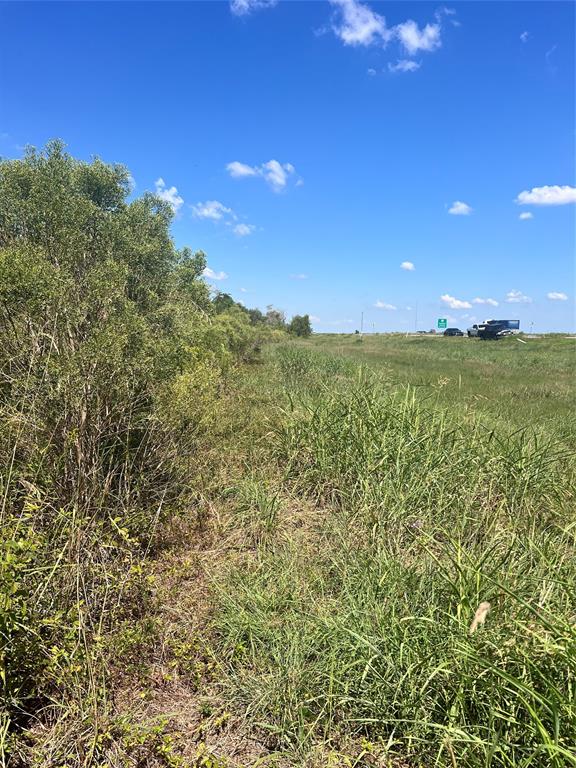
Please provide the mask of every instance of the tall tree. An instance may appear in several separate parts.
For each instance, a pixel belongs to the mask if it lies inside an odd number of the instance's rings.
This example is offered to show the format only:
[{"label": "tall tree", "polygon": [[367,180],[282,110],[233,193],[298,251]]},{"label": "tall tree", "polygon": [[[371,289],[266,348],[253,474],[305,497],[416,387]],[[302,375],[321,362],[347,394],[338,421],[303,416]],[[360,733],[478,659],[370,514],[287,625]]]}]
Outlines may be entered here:
[{"label": "tall tree", "polygon": [[309,337],[312,332],[309,315],[307,314],[302,316],[296,315],[293,317],[288,327],[289,334],[299,337]]}]

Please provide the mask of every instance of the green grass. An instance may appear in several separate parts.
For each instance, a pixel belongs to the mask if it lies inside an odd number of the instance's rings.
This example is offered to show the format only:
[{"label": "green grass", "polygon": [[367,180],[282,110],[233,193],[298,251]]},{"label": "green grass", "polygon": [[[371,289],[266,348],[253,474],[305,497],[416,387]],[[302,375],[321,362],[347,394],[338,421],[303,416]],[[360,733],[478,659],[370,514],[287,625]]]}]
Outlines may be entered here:
[{"label": "green grass", "polygon": [[437,336],[405,337],[398,335],[365,335],[360,343],[355,335],[326,334],[314,338],[307,346],[327,354],[348,358],[378,371],[385,370],[401,383],[408,383],[428,394],[442,390],[440,401],[447,404],[457,404],[467,410],[477,411],[523,426],[537,422],[540,428],[550,425],[551,431],[574,435],[576,431],[576,402],[574,384],[576,373],[576,340],[560,336],[549,336],[537,338],[512,337],[495,342],[485,342],[475,339]]},{"label": "green grass", "polygon": [[[243,531],[245,548],[213,572],[215,655],[221,660],[222,684],[232,704],[252,721],[254,729],[292,765],[375,765],[396,758],[411,766],[559,768],[576,764],[576,553],[574,423],[570,408],[574,348],[568,339],[509,340],[492,344],[465,339],[376,337],[364,338],[325,336],[268,350],[266,364],[249,372],[246,383],[250,398],[258,387],[267,409],[253,412],[255,439],[245,461],[251,472],[237,483],[229,519],[236,542]],[[484,624],[470,632],[476,609],[487,600],[491,607]]]}]

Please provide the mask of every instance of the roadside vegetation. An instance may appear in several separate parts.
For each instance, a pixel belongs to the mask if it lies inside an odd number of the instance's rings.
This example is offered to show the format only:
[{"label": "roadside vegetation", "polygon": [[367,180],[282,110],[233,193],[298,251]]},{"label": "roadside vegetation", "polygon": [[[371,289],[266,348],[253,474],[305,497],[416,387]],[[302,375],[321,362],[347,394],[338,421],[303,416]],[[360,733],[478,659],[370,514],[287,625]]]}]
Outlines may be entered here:
[{"label": "roadside vegetation", "polygon": [[[124,167],[72,159],[57,141],[41,152],[30,150],[23,159],[0,163],[0,756],[17,764],[100,764],[111,736],[105,734],[115,692],[110,682],[133,663],[145,638],[152,642],[154,628],[147,626],[151,586],[144,562],[162,546],[164,525],[176,515],[187,515],[193,531],[201,528],[202,505],[191,479],[199,464],[198,439],[209,431],[238,365],[254,362],[263,343],[286,336],[284,315],[270,306],[267,313],[248,310],[224,295],[212,296],[203,277],[205,254],[176,249],[168,231],[173,214],[169,205],[150,193],[131,199],[130,175]],[[45,752],[35,751],[35,738],[49,731],[54,737]]]},{"label": "roadside vegetation", "polygon": [[[422,356],[444,359],[447,376],[434,382],[424,366],[417,387],[407,383],[397,370],[414,364],[412,339],[372,339],[370,365],[353,339],[321,337],[309,345],[276,347],[267,362],[285,402],[272,417],[258,451],[264,450],[271,463],[255,476],[240,481],[236,511],[251,546],[214,579],[216,647],[228,696],[241,711],[247,712],[268,745],[290,754],[292,765],[385,765],[396,758],[399,765],[486,766],[565,766],[576,765],[576,636],[574,598],[576,592],[574,432],[551,419],[531,420],[521,429],[508,415],[518,394],[509,388],[510,367],[524,368],[518,352],[539,357],[539,367],[573,372],[573,348],[570,340],[535,340],[527,350],[513,338],[493,345],[449,339],[416,340]],[[461,382],[474,355],[485,356],[498,369],[484,398]],[[531,409],[546,403],[537,376],[523,379]]]},{"label": "roadside vegetation", "polygon": [[213,295],[203,279],[205,254],[176,249],[170,237],[171,207],[153,195],[131,197],[129,174],[123,167],[75,161],[55,142],[43,152],[0,164],[0,757],[2,766],[205,768],[264,766],[441,768],[562,768],[576,765],[576,580],[574,342],[561,337],[483,343],[473,339],[311,336],[307,314],[287,321],[278,309],[246,309],[225,293]]}]

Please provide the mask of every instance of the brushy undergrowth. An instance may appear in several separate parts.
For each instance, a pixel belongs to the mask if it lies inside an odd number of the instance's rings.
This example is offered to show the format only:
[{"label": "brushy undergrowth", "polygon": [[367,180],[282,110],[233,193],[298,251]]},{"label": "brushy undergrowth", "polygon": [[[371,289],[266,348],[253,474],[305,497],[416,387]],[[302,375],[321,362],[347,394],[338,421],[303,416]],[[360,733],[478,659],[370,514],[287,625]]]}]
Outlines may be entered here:
[{"label": "brushy undergrowth", "polygon": [[213,427],[219,403],[239,361],[251,361],[263,341],[275,334],[258,318],[259,327],[234,302],[218,311],[203,277],[205,255],[175,248],[169,230],[172,214],[170,206],[149,193],[131,200],[130,176],[124,167],[77,161],[65,153],[61,142],[52,142],[43,153],[30,150],[23,159],[0,161],[0,762],[18,765],[104,765],[109,742],[120,756],[124,726],[115,727],[114,679],[133,669],[144,675],[155,633],[150,608],[151,591],[144,559],[160,545],[162,522],[176,513],[188,516],[193,532],[199,487],[190,487],[199,462],[197,441]]},{"label": "brushy undergrowth", "polygon": [[[270,462],[282,475],[277,488],[266,489],[265,470],[240,495],[237,518],[254,531],[254,518],[267,535],[247,536],[254,550],[215,578],[217,651],[223,660],[226,690],[274,748],[289,753],[294,764],[305,765],[318,743],[336,752],[352,740],[374,759],[399,755],[411,765],[497,768],[576,765],[576,585],[575,462],[565,443],[531,427],[515,432],[503,421],[498,429],[484,427],[481,414],[474,418],[438,407],[437,401],[343,360],[305,348],[276,349],[274,365],[286,405],[274,418],[266,443]],[[309,504],[311,516],[297,527],[282,524],[290,504]]]}]

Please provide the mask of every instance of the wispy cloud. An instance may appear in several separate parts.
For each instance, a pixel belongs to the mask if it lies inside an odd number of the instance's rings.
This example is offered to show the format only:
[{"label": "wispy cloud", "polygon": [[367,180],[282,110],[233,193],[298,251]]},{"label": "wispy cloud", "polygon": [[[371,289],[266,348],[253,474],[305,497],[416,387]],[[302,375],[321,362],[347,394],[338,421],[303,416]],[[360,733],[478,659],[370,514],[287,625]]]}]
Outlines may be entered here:
[{"label": "wispy cloud", "polygon": [[[433,52],[442,46],[443,19],[447,18],[452,26],[459,26],[459,22],[453,18],[456,10],[446,7],[441,7],[434,13],[435,21],[420,27],[418,23],[412,19],[408,19],[394,26],[389,27],[384,16],[374,10],[366,3],[359,0],[328,0],[334,11],[330,25],[333,32],[345,45],[355,47],[377,46],[384,48],[392,41],[396,41],[407,56],[414,56],[420,52]],[[231,12],[239,16],[245,16],[256,10],[273,6],[278,0],[230,0]],[[388,68],[393,72],[412,72],[421,67],[419,63],[400,58],[396,64],[389,64]],[[377,70],[370,68],[367,73],[374,76]],[[325,26],[317,34],[322,34],[328,30]]]},{"label": "wispy cloud", "polygon": [[207,266],[203,271],[203,276],[209,279],[217,281],[224,280],[228,278],[228,274],[223,271],[216,272]]},{"label": "wispy cloud", "polygon": [[443,303],[451,309],[457,310],[458,309],[468,309],[472,308],[471,303],[465,300],[461,300],[454,297],[448,294],[445,294],[440,297],[440,299]]},{"label": "wispy cloud", "polygon": [[492,298],[483,298],[477,297],[472,300],[473,304],[485,305],[489,305],[495,307],[499,305],[498,301]]},{"label": "wispy cloud", "polygon": [[393,37],[393,32],[387,27],[385,18],[372,10],[369,6],[355,0],[330,0],[331,4],[337,8],[340,14],[335,18],[332,28],[337,37],[346,45],[355,46],[368,46],[376,43],[385,44]]},{"label": "wispy cloud", "polygon": [[[332,28],[337,37],[347,46],[368,46],[377,45],[384,47],[393,40],[397,40],[410,57],[421,51],[432,52],[441,46],[441,20],[443,15],[454,13],[450,8],[436,14],[436,22],[420,27],[414,20],[409,19],[393,27],[387,27],[386,18],[359,0],[329,0],[336,9],[336,14],[333,20]],[[395,71],[414,71],[414,68],[400,68]]]},{"label": "wispy cloud", "polygon": [[290,279],[297,280],[304,280],[308,278],[308,275],[303,273],[299,273],[295,274],[290,274]]},{"label": "wispy cloud", "polygon": [[532,298],[524,294],[520,291],[516,289],[511,289],[506,295],[505,301],[508,303],[532,303]]},{"label": "wispy cloud", "polygon": [[516,199],[516,203],[524,205],[553,206],[576,203],[576,188],[568,185],[560,186],[559,185],[549,186],[535,187],[530,190],[526,190],[521,192]]},{"label": "wispy cloud", "polygon": [[403,46],[409,55],[414,55],[421,51],[432,52],[441,46],[441,28],[439,23],[427,24],[423,28],[419,28],[416,22],[412,20],[409,20],[400,24],[395,27],[395,33]]},{"label": "wispy cloud", "polygon": [[236,223],[239,217],[231,208],[216,200],[208,200],[191,206],[192,213],[195,218],[217,222],[222,221],[227,227],[231,227],[234,234],[240,237],[244,237],[250,234],[256,230],[255,225],[244,223]]},{"label": "wispy cloud", "polygon": [[275,160],[271,160],[263,165],[263,173],[264,177],[274,190],[277,191],[284,189],[287,183],[289,176],[295,173],[295,169],[293,165],[289,163],[282,164]]},{"label": "wispy cloud", "polygon": [[376,308],[385,310],[392,311],[396,310],[397,308],[395,305],[384,302],[380,300],[377,300],[374,305]]},{"label": "wispy cloud", "polygon": [[[322,34],[331,28],[333,32],[344,45],[354,47],[364,47],[375,46],[384,48],[394,40],[406,54],[411,57],[421,52],[433,52],[442,46],[443,19],[448,18],[451,26],[459,26],[459,22],[454,19],[455,10],[443,6],[434,13],[435,20],[421,27],[414,19],[408,19],[394,26],[388,26],[385,17],[360,0],[328,0],[334,10],[329,27],[322,28],[317,34]],[[238,16],[245,16],[255,11],[275,5],[278,0],[229,0],[232,13]],[[411,62],[406,59],[399,59],[396,63],[387,65],[391,72],[413,72],[420,68],[421,62]],[[372,76],[376,74],[376,69],[370,68],[367,73]]]},{"label": "wispy cloud", "polygon": [[566,293],[562,292],[548,292],[546,297],[550,300],[555,301],[566,301],[568,300],[568,296]]},{"label": "wispy cloud", "polygon": [[249,224],[241,223],[234,226],[233,229],[234,234],[240,237],[244,237],[250,235],[256,228],[255,226]]},{"label": "wispy cloud", "polygon": [[215,200],[211,200],[203,203],[201,202],[191,206],[193,214],[196,218],[203,219],[220,220],[226,216],[230,215],[233,218],[237,218],[232,210],[232,209],[225,206],[220,202]]},{"label": "wispy cloud", "polygon": [[238,161],[234,161],[225,166],[231,176],[234,178],[240,178],[254,176],[259,175],[258,169]]},{"label": "wispy cloud", "polygon": [[[274,191],[279,192],[285,189],[290,178],[295,176],[295,167],[290,163],[281,163],[273,159],[259,166],[252,166],[236,161],[227,164],[226,169],[232,178],[262,177],[271,187]],[[298,179],[297,185],[300,186],[301,179]]]},{"label": "wispy cloud", "polygon": [[520,213],[518,218],[521,220],[528,220],[533,219],[534,215],[530,212],[524,212]]},{"label": "wispy cloud", "polygon": [[230,0],[230,9],[233,14],[239,16],[243,16],[248,15],[253,12],[259,10],[272,7],[277,4],[277,0]]},{"label": "wispy cloud", "polygon": [[184,202],[183,198],[179,195],[176,187],[174,186],[167,188],[163,178],[159,177],[155,183],[155,192],[156,196],[168,203],[171,207],[174,214],[177,214]]},{"label": "wispy cloud", "polygon": [[455,201],[451,206],[448,211],[449,214],[456,215],[471,215],[473,208],[466,203],[461,201]]},{"label": "wispy cloud", "polygon": [[403,261],[400,265],[400,269],[407,271],[415,271],[415,264],[410,261]]},{"label": "wispy cloud", "polygon": [[521,39],[522,43],[526,43],[528,40],[530,36],[529,32],[527,31],[523,31],[520,35],[520,41]]},{"label": "wispy cloud", "polygon": [[558,47],[555,43],[545,54],[545,58],[546,66],[548,70],[551,74],[555,74],[558,70],[558,68],[551,60],[553,55],[556,51]]},{"label": "wispy cloud", "polygon": [[388,62],[388,70],[393,73],[402,72],[412,72],[416,71],[421,67],[421,63],[413,60],[407,59],[400,59],[394,64]]}]

